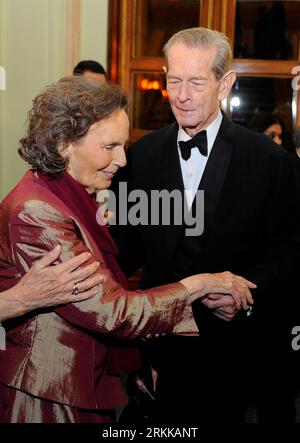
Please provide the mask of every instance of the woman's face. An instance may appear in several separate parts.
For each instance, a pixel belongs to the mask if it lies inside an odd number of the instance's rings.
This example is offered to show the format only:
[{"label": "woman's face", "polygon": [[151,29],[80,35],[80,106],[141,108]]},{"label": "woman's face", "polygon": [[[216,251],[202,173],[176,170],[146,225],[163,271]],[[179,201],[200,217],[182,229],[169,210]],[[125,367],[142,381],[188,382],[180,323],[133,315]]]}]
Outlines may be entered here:
[{"label": "woman's face", "polygon": [[69,158],[68,171],[72,177],[82,184],[86,189],[89,194],[109,187],[112,179],[118,168],[126,165],[126,160],[124,147],[129,135],[129,121],[125,110],[117,110],[107,118],[93,124],[83,138],[78,141],[71,143],[66,150],[66,154]]},{"label": "woman's face", "polygon": [[274,123],[274,124],[268,127],[263,133],[273,139],[273,141],[279,145],[282,145],[282,128],[280,124],[278,123]]}]

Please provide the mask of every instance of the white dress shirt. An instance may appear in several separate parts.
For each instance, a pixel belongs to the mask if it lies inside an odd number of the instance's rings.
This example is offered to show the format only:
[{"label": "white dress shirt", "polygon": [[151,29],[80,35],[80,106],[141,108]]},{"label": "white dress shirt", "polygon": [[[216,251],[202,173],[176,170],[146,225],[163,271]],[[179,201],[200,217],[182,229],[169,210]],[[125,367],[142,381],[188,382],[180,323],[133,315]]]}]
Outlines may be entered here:
[{"label": "white dress shirt", "polygon": [[180,125],[179,128],[177,138],[177,143],[180,161],[181,170],[185,189],[185,193],[188,209],[192,208],[191,207],[197,191],[209,157],[211,151],[220,127],[223,117],[221,111],[219,110],[217,117],[206,129],[207,133],[207,143],[208,155],[204,156],[200,153],[198,148],[193,148],[191,151],[191,156],[187,161],[182,158],[178,142],[190,140],[191,138]]}]

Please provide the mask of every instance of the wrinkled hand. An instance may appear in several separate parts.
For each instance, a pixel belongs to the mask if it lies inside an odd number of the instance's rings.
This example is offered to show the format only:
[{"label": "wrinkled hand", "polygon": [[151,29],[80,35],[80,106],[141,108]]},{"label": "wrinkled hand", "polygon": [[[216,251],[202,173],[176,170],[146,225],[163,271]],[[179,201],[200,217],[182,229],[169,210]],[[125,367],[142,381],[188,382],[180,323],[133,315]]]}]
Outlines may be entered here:
[{"label": "wrinkled hand", "polygon": [[239,310],[242,308],[247,311],[248,307],[248,303],[253,305],[253,298],[250,289],[255,289],[257,286],[253,283],[242,277],[226,271],[222,273],[208,274],[201,274],[190,277],[180,281],[184,282],[190,279],[196,279],[192,285],[195,289],[197,285],[202,288],[197,292],[193,293],[191,296],[192,301],[205,296],[208,294],[220,294],[231,295],[234,300],[237,309]]},{"label": "wrinkled hand", "polygon": [[209,294],[202,298],[201,300],[204,305],[213,311],[213,314],[222,319],[226,321],[231,321],[235,316],[238,312],[234,299],[230,295],[218,294]]},{"label": "wrinkled hand", "polygon": [[[56,246],[53,250],[48,253],[42,258],[36,261],[28,272],[15,287],[18,290],[20,303],[24,305],[24,313],[37,308],[46,307],[80,301],[90,298],[98,294],[98,290],[95,286],[104,281],[104,277],[96,272],[100,263],[94,262],[84,267],[82,266],[90,257],[91,253],[83,253],[63,263],[54,266],[50,266],[59,256],[61,252],[61,246]],[[76,296],[73,292],[75,282],[79,284],[79,292]]]}]

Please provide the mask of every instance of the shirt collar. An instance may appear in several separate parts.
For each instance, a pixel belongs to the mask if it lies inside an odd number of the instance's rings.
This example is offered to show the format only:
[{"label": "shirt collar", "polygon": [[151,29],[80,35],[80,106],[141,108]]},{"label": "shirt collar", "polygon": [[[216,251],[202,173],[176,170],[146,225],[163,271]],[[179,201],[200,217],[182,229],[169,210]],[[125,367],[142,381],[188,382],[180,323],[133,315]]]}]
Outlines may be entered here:
[{"label": "shirt collar", "polygon": [[[217,116],[213,122],[206,128],[207,134],[208,150],[208,154],[209,154],[217,135],[222,122],[223,117],[220,108]],[[192,137],[189,136],[181,126],[179,126],[177,138],[177,142],[190,140]]]}]

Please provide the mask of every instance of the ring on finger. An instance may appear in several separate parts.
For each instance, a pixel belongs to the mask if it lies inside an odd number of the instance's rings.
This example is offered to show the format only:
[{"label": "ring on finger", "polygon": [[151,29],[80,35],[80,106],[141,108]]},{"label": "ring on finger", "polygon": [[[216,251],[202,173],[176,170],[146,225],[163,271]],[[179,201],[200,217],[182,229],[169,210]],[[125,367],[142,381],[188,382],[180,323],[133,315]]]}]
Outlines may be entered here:
[{"label": "ring on finger", "polygon": [[73,288],[72,293],[74,295],[78,295],[80,291],[79,287],[79,283],[77,282],[73,284]]}]

